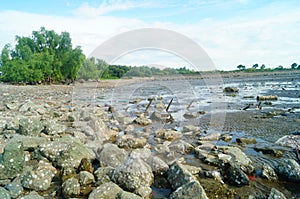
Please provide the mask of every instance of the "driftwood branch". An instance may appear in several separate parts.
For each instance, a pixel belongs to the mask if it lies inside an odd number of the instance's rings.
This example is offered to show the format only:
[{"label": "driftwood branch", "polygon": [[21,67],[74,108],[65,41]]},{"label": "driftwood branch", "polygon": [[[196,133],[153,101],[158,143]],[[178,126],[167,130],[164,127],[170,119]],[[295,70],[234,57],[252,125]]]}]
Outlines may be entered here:
[{"label": "driftwood branch", "polygon": [[278,100],[278,96],[274,95],[276,96],[270,96],[272,95],[268,96],[257,96],[257,100],[259,101],[264,100]]},{"label": "driftwood branch", "polygon": [[153,100],[152,98],[147,99],[149,100],[149,102],[145,110],[145,113],[147,113]]},{"label": "driftwood branch", "polygon": [[172,98],[167,107],[166,109],[167,113],[172,103],[173,99],[174,98]]},{"label": "driftwood branch", "polygon": [[192,104],[194,101],[193,100],[187,105],[186,109],[189,109]]}]

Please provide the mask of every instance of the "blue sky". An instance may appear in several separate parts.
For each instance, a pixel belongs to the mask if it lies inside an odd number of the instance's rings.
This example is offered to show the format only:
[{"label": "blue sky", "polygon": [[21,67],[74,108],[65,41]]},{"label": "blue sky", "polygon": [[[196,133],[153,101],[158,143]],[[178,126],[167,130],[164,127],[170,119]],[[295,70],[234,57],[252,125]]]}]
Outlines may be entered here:
[{"label": "blue sky", "polygon": [[[206,51],[215,64],[216,68],[225,70],[235,69],[238,64],[243,64],[250,68],[254,63],[264,64],[268,67],[275,67],[281,64],[288,68],[294,62],[300,63],[300,1],[294,0],[277,1],[265,0],[198,0],[178,1],[108,0],[104,1],[96,0],[83,1],[79,0],[55,0],[49,1],[27,0],[17,0],[13,1],[2,1],[0,5],[0,46],[3,47],[7,43],[14,43],[15,35],[29,36],[32,31],[44,26],[57,32],[66,31],[70,32],[74,45],[80,45],[87,56],[98,46],[108,39],[123,32],[141,28],[161,28],[175,31],[192,39]],[[115,63],[121,64],[144,65],[180,66],[189,65],[180,58],[165,52],[147,50],[127,54]]]}]

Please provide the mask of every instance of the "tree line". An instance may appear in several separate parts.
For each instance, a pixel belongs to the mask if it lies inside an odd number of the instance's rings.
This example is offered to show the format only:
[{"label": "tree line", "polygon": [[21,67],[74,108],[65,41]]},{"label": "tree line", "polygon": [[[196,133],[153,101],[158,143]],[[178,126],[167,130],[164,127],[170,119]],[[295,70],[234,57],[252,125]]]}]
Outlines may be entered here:
[{"label": "tree line", "polygon": [[281,65],[278,66],[272,69],[268,68],[266,68],[265,64],[262,64],[260,67],[257,63],[255,64],[251,67],[250,68],[246,68],[246,66],[241,64],[240,63],[237,67],[238,70],[251,72],[253,71],[262,70],[260,71],[271,70],[285,70],[292,69],[292,70],[299,69],[300,71],[300,65],[299,65],[296,63],[292,63],[290,67],[291,68],[285,68]]}]

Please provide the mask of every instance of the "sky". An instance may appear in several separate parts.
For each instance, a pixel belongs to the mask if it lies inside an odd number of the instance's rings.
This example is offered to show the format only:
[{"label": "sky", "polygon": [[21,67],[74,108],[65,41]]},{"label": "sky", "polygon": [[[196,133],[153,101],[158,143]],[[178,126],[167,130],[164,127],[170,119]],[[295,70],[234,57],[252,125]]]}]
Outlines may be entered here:
[{"label": "sky", "polygon": [[[256,63],[260,65],[264,64],[268,67],[273,68],[279,66],[290,67],[293,62],[300,64],[300,1],[296,0],[187,0],[171,0],[167,1],[141,0],[57,0],[48,1],[30,0],[15,0],[13,1],[1,1],[0,8],[0,48],[8,43],[15,44],[15,36],[30,36],[32,31],[37,30],[42,26],[49,30],[54,30],[59,34],[63,31],[69,32],[74,46],[80,46],[87,57],[100,45],[106,41],[122,33],[142,28],[156,28],[170,30],[189,38],[202,48],[213,62],[217,70],[234,70],[239,63],[251,68]],[[188,61],[172,52],[155,49],[141,49],[123,55],[118,59],[113,64],[139,65],[147,65],[165,67],[180,67],[184,66],[194,69]]]}]

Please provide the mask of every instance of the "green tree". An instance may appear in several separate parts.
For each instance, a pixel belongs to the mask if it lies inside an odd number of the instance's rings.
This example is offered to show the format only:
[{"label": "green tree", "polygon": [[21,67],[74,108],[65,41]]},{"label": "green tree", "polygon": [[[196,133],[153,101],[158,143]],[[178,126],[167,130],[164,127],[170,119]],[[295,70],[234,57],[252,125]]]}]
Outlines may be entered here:
[{"label": "green tree", "polygon": [[298,65],[297,63],[293,63],[291,66],[292,69],[296,69]]},{"label": "green tree", "polygon": [[245,70],[247,68],[245,66],[240,64],[241,65],[239,65],[236,67],[240,70]]},{"label": "green tree", "polygon": [[262,70],[266,68],[265,64],[262,64],[260,68],[261,70],[262,68]]},{"label": "green tree", "polygon": [[257,63],[252,66],[253,69],[257,69],[259,65]]}]

